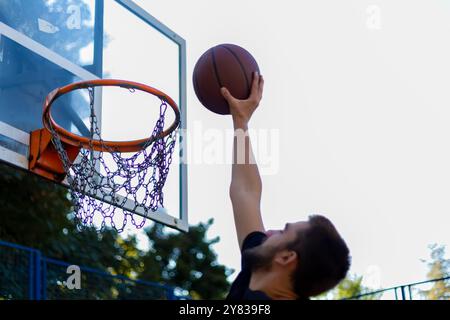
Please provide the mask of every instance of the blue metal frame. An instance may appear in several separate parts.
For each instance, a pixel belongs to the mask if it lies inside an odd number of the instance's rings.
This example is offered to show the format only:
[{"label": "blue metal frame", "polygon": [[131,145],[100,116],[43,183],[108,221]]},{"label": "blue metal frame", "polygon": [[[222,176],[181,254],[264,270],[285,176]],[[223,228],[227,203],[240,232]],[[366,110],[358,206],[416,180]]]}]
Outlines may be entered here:
[{"label": "blue metal frame", "polygon": [[103,38],[104,30],[104,0],[96,0],[95,6],[94,39],[94,58],[93,62],[94,64],[94,68],[93,73],[97,75],[98,77],[103,78],[103,52],[104,36]]},{"label": "blue metal frame", "polygon": [[24,251],[28,252],[29,256],[28,281],[28,296],[30,300],[39,300],[41,297],[41,276],[40,272],[41,254],[38,250],[24,246],[0,240],[0,246],[7,247]]},{"label": "blue metal frame", "polygon": [[41,280],[42,280],[41,273],[41,265],[42,259],[40,250],[39,252],[38,250],[34,256],[33,265],[34,263],[34,272],[35,282],[34,280],[35,285],[34,300],[41,300],[42,285]]},{"label": "blue metal frame", "polygon": [[[345,300],[350,300],[361,299],[361,298],[379,294],[384,293],[390,291],[394,291],[395,299],[395,300],[399,300],[398,294],[396,290],[400,290],[401,295],[401,299],[400,300],[412,300],[413,298],[412,292],[411,289],[412,287],[424,284],[437,282],[442,281],[446,281],[450,280],[450,276],[448,277],[443,277],[443,278],[427,280],[419,282],[411,283],[394,287],[392,287],[375,291],[362,294],[351,297],[344,299]],[[407,298],[405,292],[405,288],[409,289],[408,290],[408,299]]]},{"label": "blue metal frame", "polygon": [[47,265],[45,264],[42,265],[41,278],[41,298],[42,300],[46,300],[47,298],[47,280],[46,282],[47,276]]},{"label": "blue metal frame", "polygon": [[[118,279],[144,285],[160,288],[169,291],[175,290],[172,287],[148,281],[136,279],[132,279],[125,276],[119,275],[113,275],[100,270],[85,266],[78,265],[82,271],[113,279]],[[63,261],[45,257],[41,259],[45,264],[49,263],[65,267],[75,264],[69,263]]]},{"label": "blue metal frame", "polygon": [[34,256],[33,252],[30,252],[29,255],[29,269],[28,273],[29,277],[28,292],[29,298],[30,300],[34,300],[35,296],[34,292],[35,292],[35,278],[33,270],[33,266]]},{"label": "blue metal frame", "polygon": [[[47,270],[47,264],[52,264],[67,267],[71,265],[76,265],[76,264],[50,258],[43,256],[39,250],[34,249],[20,245],[0,240],[0,246],[17,249],[29,253],[29,271],[28,296],[30,300],[47,300],[47,293],[46,278]],[[82,271],[84,272],[98,275],[102,277],[113,279],[117,279],[149,287],[162,289],[166,293],[166,297],[168,300],[189,299],[189,297],[179,297],[175,295],[175,288],[170,286],[143,280],[133,279],[120,275],[113,275],[100,270],[85,266],[79,266]]]}]

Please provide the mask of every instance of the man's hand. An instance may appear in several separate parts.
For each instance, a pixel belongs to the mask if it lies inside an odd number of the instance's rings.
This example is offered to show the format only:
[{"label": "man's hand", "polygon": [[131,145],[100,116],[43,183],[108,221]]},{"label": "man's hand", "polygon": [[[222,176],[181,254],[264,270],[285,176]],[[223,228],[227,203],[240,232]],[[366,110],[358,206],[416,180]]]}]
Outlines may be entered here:
[{"label": "man's hand", "polygon": [[232,116],[235,123],[247,125],[253,113],[259,105],[262,98],[264,84],[264,80],[262,76],[255,72],[253,76],[252,86],[251,91],[249,98],[245,100],[241,100],[237,99],[231,95],[227,88],[223,87],[221,90],[222,94],[227,101],[229,105]]},{"label": "man's hand", "polygon": [[241,249],[244,239],[252,232],[257,231],[264,232],[264,228],[260,210],[260,205],[262,189],[262,184],[257,165],[253,155],[250,137],[248,134],[248,122],[261,101],[264,83],[263,77],[255,73],[253,79],[251,93],[248,99],[242,100],[234,98],[226,88],[222,88],[222,93],[229,105],[233,120],[235,131],[234,136],[232,174],[232,178],[230,188],[230,197],[232,202],[234,217],[238,240]]}]

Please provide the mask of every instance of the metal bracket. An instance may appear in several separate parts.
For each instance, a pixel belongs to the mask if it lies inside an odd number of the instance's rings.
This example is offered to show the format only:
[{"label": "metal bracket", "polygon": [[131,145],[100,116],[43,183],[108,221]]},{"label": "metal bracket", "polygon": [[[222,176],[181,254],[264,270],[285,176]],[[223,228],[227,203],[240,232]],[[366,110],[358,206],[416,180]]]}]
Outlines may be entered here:
[{"label": "metal bracket", "polygon": [[[47,129],[43,128],[38,130],[32,131],[30,136],[29,159],[29,170],[37,174],[53,181],[62,182],[66,175],[63,164],[59,157],[58,153],[53,144],[51,134]],[[81,148],[62,142],[63,146],[67,153],[69,159],[72,163],[76,158]]]}]

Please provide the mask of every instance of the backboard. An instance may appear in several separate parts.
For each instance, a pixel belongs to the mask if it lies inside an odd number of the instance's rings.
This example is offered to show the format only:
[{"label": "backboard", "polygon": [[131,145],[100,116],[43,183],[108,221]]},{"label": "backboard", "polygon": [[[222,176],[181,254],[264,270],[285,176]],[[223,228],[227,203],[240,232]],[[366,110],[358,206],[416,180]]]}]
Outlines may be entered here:
[{"label": "backboard", "polygon": [[[149,85],[163,91],[175,100],[181,111],[180,133],[174,159],[165,188],[165,205],[148,218],[183,231],[188,229],[187,206],[187,165],[182,159],[186,144],[184,137],[186,126],[186,47],[183,39],[131,0],[20,0],[14,1],[0,0],[0,160],[28,171],[30,131],[42,128],[42,110],[45,97],[54,89],[77,81],[108,78],[129,80]],[[131,97],[112,90],[96,90],[95,108],[104,138],[110,140],[130,140],[149,136],[154,124],[157,108],[148,101],[148,97],[137,95]],[[81,91],[72,94],[58,102],[58,107],[53,108],[53,116],[60,125],[74,133],[89,137],[89,111],[87,94]],[[125,207],[131,212],[135,206],[131,202]]]}]

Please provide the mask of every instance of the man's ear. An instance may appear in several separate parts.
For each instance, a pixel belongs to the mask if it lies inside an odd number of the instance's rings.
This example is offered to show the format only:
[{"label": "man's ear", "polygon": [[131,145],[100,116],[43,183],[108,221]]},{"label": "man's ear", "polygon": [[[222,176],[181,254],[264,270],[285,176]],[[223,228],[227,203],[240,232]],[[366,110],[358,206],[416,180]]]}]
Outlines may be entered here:
[{"label": "man's ear", "polygon": [[298,256],[296,252],[291,250],[283,250],[279,252],[278,252],[275,257],[275,263],[279,264],[283,266],[286,266],[297,262]]}]

